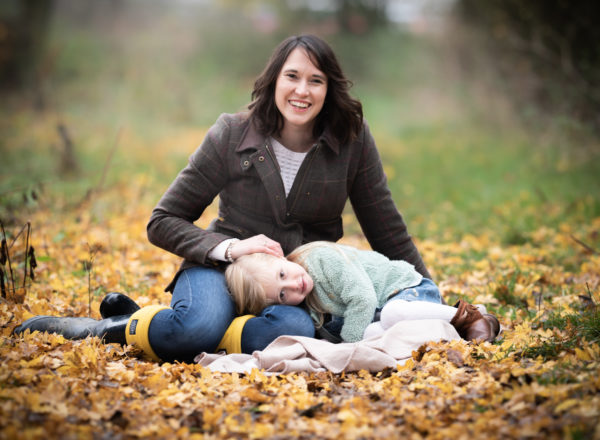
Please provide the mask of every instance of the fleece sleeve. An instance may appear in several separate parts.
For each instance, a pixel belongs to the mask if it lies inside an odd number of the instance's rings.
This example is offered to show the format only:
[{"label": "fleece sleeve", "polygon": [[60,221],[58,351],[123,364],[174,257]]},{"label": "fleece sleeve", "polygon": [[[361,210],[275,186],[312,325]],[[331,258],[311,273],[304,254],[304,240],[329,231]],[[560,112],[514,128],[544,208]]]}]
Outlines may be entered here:
[{"label": "fleece sleeve", "polygon": [[355,342],[361,340],[365,329],[372,321],[377,305],[377,297],[372,283],[362,266],[339,252],[332,250],[325,255],[321,257],[320,266],[324,273],[325,285],[328,294],[336,297],[338,301],[343,303],[345,310],[343,314],[344,322],[341,332],[342,339],[346,342]]}]

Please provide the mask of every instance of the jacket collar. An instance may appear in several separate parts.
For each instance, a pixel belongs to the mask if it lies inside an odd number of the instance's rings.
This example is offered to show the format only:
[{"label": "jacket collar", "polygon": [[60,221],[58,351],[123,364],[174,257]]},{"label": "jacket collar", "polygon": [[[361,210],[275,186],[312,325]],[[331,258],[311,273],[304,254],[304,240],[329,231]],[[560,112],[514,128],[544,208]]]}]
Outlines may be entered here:
[{"label": "jacket collar", "polygon": [[333,135],[328,127],[327,126],[319,138],[318,142],[329,147],[336,155],[339,155],[340,150],[340,146],[338,141]]},{"label": "jacket collar", "polygon": [[[257,149],[265,144],[266,136],[259,132],[251,118],[242,136],[239,144],[236,149],[236,152],[242,152],[251,149]],[[327,146],[337,155],[339,155],[340,146],[337,140],[333,136],[329,128],[326,128],[319,138],[317,142],[319,144]]]}]

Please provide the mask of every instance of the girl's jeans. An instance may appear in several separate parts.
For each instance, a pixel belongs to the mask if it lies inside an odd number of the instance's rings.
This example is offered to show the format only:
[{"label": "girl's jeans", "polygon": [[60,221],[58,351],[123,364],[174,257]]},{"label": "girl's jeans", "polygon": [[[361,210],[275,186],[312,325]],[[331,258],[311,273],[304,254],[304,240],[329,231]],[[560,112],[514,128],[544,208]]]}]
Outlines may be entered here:
[{"label": "girl's jeans", "polygon": [[[388,302],[396,300],[415,301],[425,301],[442,304],[441,294],[437,286],[429,278],[423,278],[420,284],[414,287],[408,288],[401,291],[389,299]],[[331,320],[323,324],[326,330],[333,335],[339,337],[344,321],[343,317],[333,316]],[[373,321],[378,321],[381,308],[377,308]]]},{"label": "girl's jeans", "polygon": [[[195,356],[203,352],[214,352],[225,332],[236,315],[234,302],[229,295],[223,273],[215,269],[203,267],[192,267],[179,274],[172,296],[171,309],[162,310],[153,317],[149,329],[149,341],[154,351],[162,360],[191,362]],[[247,353],[264,349],[267,345],[280,335],[314,336],[314,325],[307,312],[297,306],[273,305],[264,309],[260,315],[247,321],[242,332],[242,352]]]}]

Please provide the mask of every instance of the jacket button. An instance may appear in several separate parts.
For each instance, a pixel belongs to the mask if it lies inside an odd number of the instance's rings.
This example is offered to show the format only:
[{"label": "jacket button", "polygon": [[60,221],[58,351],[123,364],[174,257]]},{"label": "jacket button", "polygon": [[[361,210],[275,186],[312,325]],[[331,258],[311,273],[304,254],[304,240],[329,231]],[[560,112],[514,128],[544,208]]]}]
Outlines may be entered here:
[{"label": "jacket button", "polygon": [[246,159],[243,163],[244,166],[249,166],[249,161],[247,160]]},{"label": "jacket button", "polygon": [[287,211],[286,216],[288,216],[289,218],[290,214],[289,211],[288,213]]},{"label": "jacket button", "polygon": [[257,159],[261,162],[263,162],[265,160],[264,157],[265,156],[261,156]]},{"label": "jacket button", "polygon": [[278,196],[277,194],[275,197],[275,200],[279,200],[280,198],[279,194]]}]

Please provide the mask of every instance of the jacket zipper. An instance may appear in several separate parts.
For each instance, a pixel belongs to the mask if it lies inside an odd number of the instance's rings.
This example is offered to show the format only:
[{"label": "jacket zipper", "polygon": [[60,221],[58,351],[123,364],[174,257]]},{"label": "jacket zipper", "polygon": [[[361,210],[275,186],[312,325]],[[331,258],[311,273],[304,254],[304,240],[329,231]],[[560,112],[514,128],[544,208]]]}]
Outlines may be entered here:
[{"label": "jacket zipper", "polygon": [[267,151],[273,162],[276,166],[279,172],[280,177],[281,175],[281,169],[275,156],[271,149],[270,143],[268,141],[266,142],[265,143],[265,148]]}]

